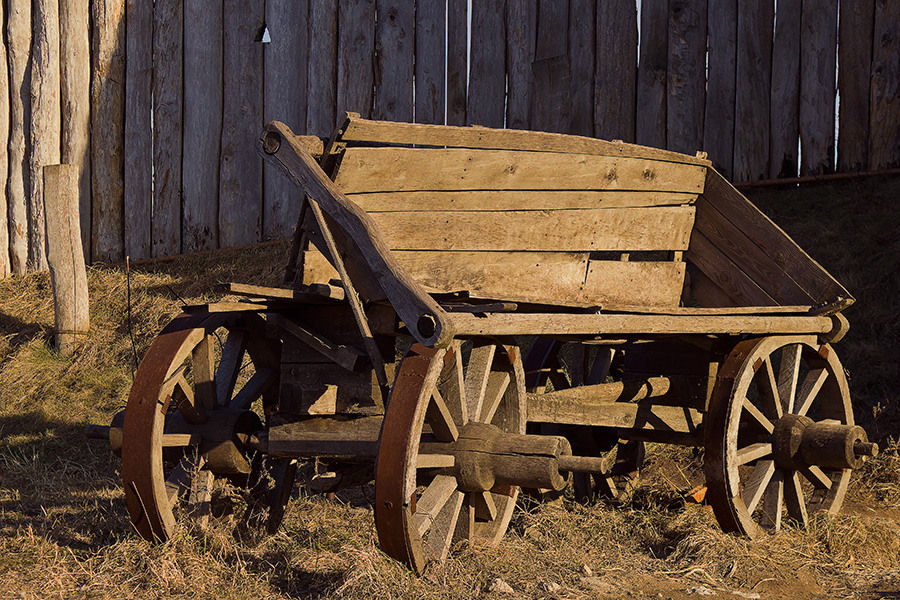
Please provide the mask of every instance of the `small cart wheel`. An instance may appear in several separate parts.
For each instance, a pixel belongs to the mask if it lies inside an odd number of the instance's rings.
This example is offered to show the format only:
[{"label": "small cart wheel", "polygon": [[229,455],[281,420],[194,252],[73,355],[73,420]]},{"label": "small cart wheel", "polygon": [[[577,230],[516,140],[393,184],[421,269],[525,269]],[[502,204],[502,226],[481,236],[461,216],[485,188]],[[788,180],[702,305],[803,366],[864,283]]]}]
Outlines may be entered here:
[{"label": "small cart wheel", "polygon": [[496,543],[505,534],[520,488],[506,485],[487,485],[485,489],[464,481],[465,477],[451,474],[454,458],[447,449],[451,443],[456,442],[467,425],[466,432],[479,427],[522,435],[525,430],[525,393],[521,358],[517,347],[475,342],[473,347],[455,341],[447,350],[434,350],[415,343],[401,361],[384,419],[377,462],[375,519],[381,549],[419,574],[427,563],[445,559],[454,540],[465,539]]},{"label": "small cart wheel", "polygon": [[173,320],[154,341],[139,366],[125,412],[122,451],[122,470],[127,506],[136,529],[147,541],[165,541],[174,533],[177,517],[188,515],[203,526],[207,521],[214,492],[231,484],[246,489],[249,503],[259,499],[265,465],[264,457],[254,454],[245,444],[248,435],[263,429],[262,420],[277,400],[280,348],[260,335],[266,325],[259,315],[241,312],[182,316]]},{"label": "small cart wheel", "polygon": [[867,439],[862,429],[854,425],[847,381],[841,364],[830,345],[819,345],[813,337],[782,336],[753,339],[739,343],[723,364],[715,386],[705,427],[705,467],[708,489],[707,497],[723,530],[755,537],[765,530],[780,530],[784,516],[805,527],[812,512],[837,513],[843,501],[852,468],[858,468],[865,455],[877,450]]}]

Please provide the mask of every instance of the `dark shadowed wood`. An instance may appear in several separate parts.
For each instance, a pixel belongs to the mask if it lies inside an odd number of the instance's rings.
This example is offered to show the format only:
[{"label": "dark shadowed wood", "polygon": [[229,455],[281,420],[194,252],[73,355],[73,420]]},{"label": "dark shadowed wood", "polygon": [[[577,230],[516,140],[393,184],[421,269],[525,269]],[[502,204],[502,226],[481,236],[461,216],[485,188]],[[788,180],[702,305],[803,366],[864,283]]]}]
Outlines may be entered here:
[{"label": "dark shadowed wood", "polygon": [[415,44],[415,121],[421,123],[444,124],[446,57],[445,43],[446,21],[446,2],[442,0],[418,0],[416,9]]},{"label": "dark shadowed wood", "polygon": [[337,115],[343,115],[345,111],[355,112],[365,117],[372,115],[374,75],[375,24],[375,0],[340,0],[339,4],[337,88]]},{"label": "dark shadowed wood", "polygon": [[596,21],[596,60],[593,113],[594,117],[594,136],[604,139],[617,139],[632,143],[635,138],[635,119],[637,84],[637,16],[635,7],[628,3],[602,2],[597,4]]},{"label": "dark shadowed wood", "polygon": [[414,3],[403,0],[376,0],[376,6],[378,19],[376,24],[375,89],[375,117],[390,120],[408,122],[413,122],[413,86],[414,52],[416,41],[415,24],[416,12]]},{"label": "dark shadowed wood", "polygon": [[[597,48],[595,32],[595,0],[572,0],[569,7],[569,15],[568,49],[570,64],[570,94],[572,105],[569,133],[587,136],[595,135],[594,97],[595,59],[597,53]],[[627,76],[627,70],[620,83],[621,93],[618,103],[629,105],[629,90],[635,90],[637,39],[629,40],[627,28],[622,31],[623,39],[622,44],[630,54],[631,82]],[[633,138],[617,137],[625,141],[632,141]],[[631,99],[631,110],[633,113],[633,99]],[[633,28],[636,32],[636,16]]]},{"label": "dark shadowed wood", "polygon": [[263,48],[256,38],[264,24],[264,2],[260,0],[224,0],[224,95],[218,223],[221,247],[253,243],[259,240],[261,215],[262,163],[255,151],[253,140],[257,139],[262,125],[263,95]]},{"label": "dark shadowed wood", "polygon": [[742,303],[734,299],[724,290],[693,263],[689,263],[687,276],[690,284],[689,292],[691,297],[698,303],[700,307],[733,307],[740,306]]},{"label": "dark shadowed wood", "polygon": [[535,51],[535,57],[533,65],[534,79],[534,100],[533,129],[559,133],[570,133],[572,119],[571,84],[571,67],[568,42],[569,18],[567,3],[562,2],[540,2],[538,6]]},{"label": "dark shadowed wood", "polygon": [[505,60],[505,34],[503,0],[482,0],[472,5],[469,85],[467,100],[467,124],[491,127],[504,127],[504,105],[506,81]]},{"label": "dark shadowed wood", "polygon": [[527,129],[531,126],[533,102],[533,77],[532,64],[534,60],[537,11],[537,0],[506,0],[506,63],[508,92],[506,114],[506,127],[516,129]]},{"label": "dark shadowed wood", "polygon": [[706,0],[671,0],[668,37],[669,57],[667,76],[667,147],[671,150],[693,154],[701,149],[703,141],[707,28],[707,9]]},{"label": "dark shadowed wood", "polygon": [[636,121],[636,134],[635,141],[639,144],[660,148],[664,148],[666,144],[666,96],[668,53],[668,0],[643,0],[641,12],[641,29],[640,54],[637,88],[637,114],[641,116]]},{"label": "dark shadowed wood", "polygon": [[466,0],[448,0],[447,9],[447,124],[459,126],[466,124],[467,106],[468,41],[467,6]]},{"label": "dark shadowed wood", "polygon": [[[0,35],[4,39],[0,39],[0,190],[4,190],[4,194],[0,195],[0,206],[4,206],[9,164],[7,146],[9,140],[10,120],[10,111],[9,82],[7,66],[7,52],[5,35]],[[0,279],[8,277],[11,273],[10,256],[8,251],[9,245],[9,237],[7,211],[0,209]],[[0,23],[0,34],[6,34],[2,30],[3,23]]]},{"label": "dark shadowed wood", "polygon": [[737,69],[735,111],[734,179],[738,181],[750,181],[767,178],[768,170],[770,94],[771,74],[771,59],[773,32],[774,5],[770,3],[742,2],[738,6]]},{"label": "dark shadowed wood", "polygon": [[710,0],[708,8],[708,23],[707,28],[709,39],[708,76],[704,125],[703,150],[707,152],[714,166],[727,177],[731,175],[733,164],[734,134],[734,103],[736,67],[737,19],[737,0]]},{"label": "dark shadowed wood", "polygon": [[9,80],[10,113],[9,122],[9,178],[4,199],[7,207],[10,257],[12,272],[18,276],[26,273],[28,244],[27,198],[30,174],[27,152],[27,141],[30,119],[30,78],[29,65],[32,33],[31,24],[31,0],[10,0],[6,4],[6,37]]},{"label": "dark shadowed wood", "polygon": [[331,136],[336,120],[337,29],[337,0],[319,0],[309,4],[309,45],[307,114],[306,133],[322,137]]},{"label": "dark shadowed wood", "polygon": [[868,168],[869,113],[870,102],[869,97],[873,47],[874,3],[869,0],[841,0],[839,7],[840,18],[839,31],[839,65],[840,119],[837,162],[839,171],[849,171],[864,170]]},{"label": "dark shadowed wood", "polygon": [[770,124],[769,177],[796,177],[798,166],[799,106],[800,81],[799,77],[800,63],[800,42],[801,0],[782,0],[778,6],[778,13],[775,25],[772,65],[772,79]]},{"label": "dark shadowed wood", "polygon": [[184,89],[183,133],[184,137],[183,151],[182,244],[184,252],[202,251],[218,247],[218,210],[220,157],[223,101],[223,7],[220,2],[210,3],[205,0],[185,0],[185,22],[189,24],[190,32],[184,39],[184,79],[191,84]]},{"label": "dark shadowed wood", "polygon": [[875,4],[874,46],[873,51],[870,96],[871,107],[870,122],[869,168],[874,169],[890,168],[900,165],[900,136],[897,131],[897,125],[900,121],[900,58],[900,3],[883,0],[877,0]]},{"label": "dark shadowed wood", "polygon": [[153,131],[151,123],[152,113],[151,105],[153,74],[153,4],[142,0],[128,0],[126,6],[126,53],[125,106],[124,191],[125,211],[129,216],[124,225],[124,240],[125,254],[133,260],[148,259],[151,255],[151,217],[153,173]]},{"label": "dark shadowed wood", "polygon": [[799,118],[802,162],[800,175],[814,175],[834,172],[835,88],[835,81],[838,3],[833,1],[818,5],[804,3],[801,20],[800,101]]}]

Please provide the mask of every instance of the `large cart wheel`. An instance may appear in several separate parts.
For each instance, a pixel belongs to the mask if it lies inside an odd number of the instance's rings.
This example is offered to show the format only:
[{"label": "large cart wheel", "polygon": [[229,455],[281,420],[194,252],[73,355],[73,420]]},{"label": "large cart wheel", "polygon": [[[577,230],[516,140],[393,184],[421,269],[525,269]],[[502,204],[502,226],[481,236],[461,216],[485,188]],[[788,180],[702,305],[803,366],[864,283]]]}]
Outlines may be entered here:
[{"label": "large cart wheel", "polygon": [[150,541],[165,541],[174,533],[177,519],[188,515],[205,525],[214,495],[234,485],[249,491],[246,499],[259,496],[264,462],[244,445],[248,434],[262,430],[263,417],[277,401],[280,352],[278,344],[264,338],[265,322],[258,314],[242,312],[180,316],[173,320],[153,342],[138,368],[125,412],[123,432],[122,467],[127,506],[133,523],[141,536]]},{"label": "large cart wheel", "polygon": [[444,560],[455,538],[497,543],[505,532],[516,502],[518,487],[484,479],[477,466],[455,463],[451,447],[471,446],[470,450],[488,449],[491,436],[501,433],[523,434],[525,429],[525,393],[521,359],[517,347],[475,342],[473,347],[455,341],[447,350],[434,350],[415,343],[401,361],[384,419],[377,462],[375,518],[381,549],[419,574],[428,562]]},{"label": "large cart wheel", "polygon": [[813,512],[836,513],[840,509],[852,469],[861,465],[864,456],[877,452],[877,447],[867,443],[865,431],[854,425],[848,387],[843,368],[830,345],[819,345],[814,337],[783,336],[754,339],[739,343],[723,364],[715,386],[705,428],[705,467],[708,489],[707,497],[723,530],[755,537],[765,530],[780,530],[785,517],[804,527]]}]

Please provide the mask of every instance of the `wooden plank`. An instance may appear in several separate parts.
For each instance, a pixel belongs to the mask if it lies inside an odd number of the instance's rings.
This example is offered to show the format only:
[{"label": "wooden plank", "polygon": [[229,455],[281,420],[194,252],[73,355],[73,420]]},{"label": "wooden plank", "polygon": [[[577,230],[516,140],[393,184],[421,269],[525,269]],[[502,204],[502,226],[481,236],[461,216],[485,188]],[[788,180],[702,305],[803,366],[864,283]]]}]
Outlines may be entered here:
[{"label": "wooden plank", "polygon": [[151,104],[153,75],[153,31],[154,23],[153,4],[140,0],[126,0],[126,49],[125,80],[124,173],[123,177],[125,212],[130,216],[124,224],[124,251],[133,261],[151,258],[151,217],[153,177],[153,145],[152,108]]},{"label": "wooden plank", "polygon": [[461,126],[466,124],[467,108],[468,52],[468,27],[467,0],[448,0],[447,5],[447,109],[447,125]]},{"label": "wooden plank", "polygon": [[92,201],[92,261],[118,262],[124,259],[124,132],[125,30],[125,0],[91,0],[93,32],[92,55],[91,129]]},{"label": "wooden plank", "polygon": [[801,153],[801,175],[816,175],[833,172],[834,168],[836,69],[836,61],[838,2],[831,1],[822,6],[814,6],[808,2],[802,7],[801,28],[800,77],[800,103],[799,114]]},{"label": "wooden plank", "polygon": [[[572,105],[569,133],[587,136],[595,136],[595,97],[594,82],[595,58],[597,54],[595,11],[595,0],[571,0],[569,8],[568,50],[570,65],[570,94]],[[634,78],[629,86],[627,79],[619,83],[622,93],[616,102],[628,105],[629,90],[637,90]],[[623,46],[627,48],[628,43],[632,43],[631,60],[632,73],[636,76],[637,37],[633,41],[623,40]],[[633,137],[620,137],[624,141],[633,141]],[[634,111],[632,94],[630,110]],[[636,19],[633,25],[636,36]],[[629,32],[625,29],[623,36]]]},{"label": "wooden plank", "polygon": [[[61,162],[76,165],[78,169],[79,192],[80,236],[82,240],[84,257],[89,260],[90,248],[91,172],[90,159],[90,18],[89,3],[76,0],[61,0],[59,4],[60,18],[60,49],[62,114],[67,115],[62,124],[61,151]],[[1,242],[3,248],[7,248],[8,244]],[[4,141],[0,148],[7,147]],[[0,64],[6,64],[4,59]]]},{"label": "wooden plank", "polygon": [[337,0],[318,0],[309,4],[309,15],[308,98],[306,132],[311,135],[324,137],[332,135],[336,120],[336,82],[337,60]]},{"label": "wooden plank", "polygon": [[10,0],[7,4],[6,39],[8,55],[10,102],[9,157],[9,176],[5,198],[7,205],[10,257],[12,272],[16,275],[24,275],[27,268],[28,240],[27,201],[30,171],[27,153],[28,120],[30,116],[30,76],[28,70],[32,32],[31,23],[31,0]]},{"label": "wooden plank", "polygon": [[218,226],[220,246],[225,247],[259,242],[261,218],[262,164],[251,141],[258,139],[262,119],[263,87],[262,83],[263,67],[262,45],[255,40],[264,25],[264,0],[224,0],[224,52],[223,57],[224,87],[223,122],[220,165]]},{"label": "wooden plank", "polygon": [[839,172],[860,171],[868,168],[869,114],[875,3],[868,0],[839,0],[839,68],[840,118],[837,159]]},{"label": "wooden plank", "polygon": [[342,141],[377,142],[385,144],[409,144],[456,147],[519,150],[648,158],[664,161],[708,166],[710,161],[692,156],[631,144],[606,141],[592,138],[541,132],[491,129],[475,127],[458,127],[417,124],[399,124],[351,118],[341,138]]},{"label": "wooden plank", "polygon": [[890,168],[900,165],[900,137],[897,133],[896,125],[900,120],[900,40],[900,5],[896,2],[878,0],[875,4],[874,42],[872,60],[870,99],[871,104],[870,115],[869,169],[881,169]]},{"label": "wooden plank", "polygon": [[705,169],[698,166],[616,157],[582,155],[573,160],[572,155],[531,152],[486,151],[459,149],[358,148],[350,148],[345,153],[341,168],[335,181],[345,193],[389,191],[505,189],[580,189],[595,190],[610,189],[685,192],[702,192]]},{"label": "wooden plank", "polygon": [[190,34],[184,37],[184,80],[192,83],[184,88],[183,129],[184,140],[182,160],[184,177],[182,183],[182,248],[187,253],[218,248],[218,205],[223,96],[223,6],[221,2],[210,3],[205,0],[185,0],[185,21],[190,24]]},{"label": "wooden plank", "polygon": [[667,147],[672,150],[693,154],[702,148],[706,81],[707,11],[707,0],[672,0],[670,4],[669,33],[669,59],[667,71]]},{"label": "wooden plank", "polygon": [[698,231],[692,233],[690,248],[685,257],[696,266],[719,287],[742,305],[765,306],[779,304],[772,298],[723,251],[715,246],[709,239]]},{"label": "wooden plank", "polygon": [[445,88],[446,63],[447,55],[445,45],[446,19],[446,0],[418,0],[415,15],[415,121],[420,123],[441,124],[445,121]]},{"label": "wooden plank", "polygon": [[532,64],[535,57],[535,47],[537,20],[537,0],[506,0],[506,56],[507,86],[506,127],[516,129],[531,129],[534,97],[534,88]]},{"label": "wooden plank", "polygon": [[800,42],[801,0],[782,0],[778,6],[778,13],[775,24],[772,64],[772,80],[770,116],[770,142],[769,173],[770,177],[789,177],[796,176],[798,169],[799,104],[800,86]]},{"label": "wooden plank", "polygon": [[[596,8],[596,51],[593,112],[593,135],[605,139],[616,139],[632,143],[635,139],[636,101],[637,95],[637,58],[638,38],[636,5],[620,2],[599,2]],[[587,19],[588,14],[578,18]]]},{"label": "wooden plank", "polygon": [[571,84],[572,68],[570,60],[568,43],[569,15],[567,2],[539,2],[537,10],[537,24],[534,62],[532,66],[534,75],[534,113],[532,119],[532,127],[536,130],[561,133],[570,133],[572,118]]},{"label": "wooden plank", "polygon": [[685,264],[681,262],[660,262],[600,261],[590,260],[584,294],[584,300],[594,300],[602,306],[619,305],[656,306],[677,306],[681,298],[685,273]]},{"label": "wooden plank", "polygon": [[636,122],[636,130],[635,141],[639,144],[660,148],[666,148],[666,97],[668,54],[668,0],[642,0],[641,11],[641,25],[640,54],[637,84],[636,113],[642,116]]},{"label": "wooden plank", "polygon": [[318,332],[304,327],[279,314],[270,314],[266,319],[281,328],[287,333],[301,341],[309,347],[336,364],[351,372],[356,371],[362,364],[365,359],[364,353],[352,347],[336,344]]},{"label": "wooden plank", "polygon": [[694,207],[656,207],[651,209],[635,208],[570,211],[512,211],[491,213],[477,212],[401,212],[375,213],[371,215],[387,245],[393,249],[479,251],[604,251],[683,250],[687,249],[694,217]]},{"label": "wooden plank", "polygon": [[[6,206],[6,193],[9,176],[9,157],[8,148],[10,125],[10,100],[9,73],[7,67],[7,45],[4,27],[4,21],[0,20],[0,188],[3,192],[0,196],[0,206]],[[11,269],[9,249],[9,224],[6,210],[0,210],[0,279],[8,277],[11,273]]]},{"label": "wooden plank", "polygon": [[349,198],[367,212],[406,211],[480,211],[582,209],[640,207],[692,204],[698,198],[696,194],[678,192],[630,191],[611,190],[607,191],[568,190],[530,191],[473,190],[469,191],[448,191],[381,192],[356,194],[347,194]]},{"label": "wooden plank", "polygon": [[[271,41],[264,46],[264,122],[276,119],[284,122],[295,131],[302,132],[306,129],[307,69],[308,60],[307,51],[308,42],[307,29],[308,0],[267,0],[266,5],[266,23]],[[290,180],[284,177],[269,165],[264,165],[264,173],[262,234],[265,239],[277,239],[291,234],[300,210],[303,195]]]},{"label": "wooden plank", "polygon": [[733,159],[735,114],[736,56],[737,32],[737,0],[710,0],[708,8],[708,24],[707,29],[709,41],[706,107],[703,146],[714,166],[728,178],[732,175]]},{"label": "wooden plank", "polygon": [[692,263],[688,263],[689,295],[689,302],[698,302],[701,307],[735,307],[740,306],[741,302],[733,298],[714,281],[695,265]]},{"label": "wooden plank", "polygon": [[528,422],[555,423],[629,429],[638,429],[696,436],[698,443],[702,436],[703,415],[695,409],[647,404],[643,403],[635,404],[622,403],[600,404],[591,402],[565,401],[539,394],[529,394],[528,399]]},{"label": "wooden plank", "polygon": [[372,112],[374,77],[375,23],[375,0],[339,0],[339,7],[337,85],[337,116],[349,111],[358,113],[364,117],[370,117]]},{"label": "wooden plank", "polygon": [[503,0],[482,0],[472,5],[471,24],[471,39],[466,121],[470,125],[477,125],[500,128],[504,126],[504,110],[506,82],[505,61],[497,59],[504,56],[506,43],[505,36]]},{"label": "wooden plank", "polygon": [[[153,17],[153,194],[151,236],[151,252],[154,257],[174,255],[181,251],[182,140],[183,72],[183,34],[184,24],[181,0],[156,0]],[[125,226],[126,231],[132,226],[130,213]]]},{"label": "wooden plank", "polygon": [[374,114],[376,118],[396,121],[413,122],[413,79],[414,63],[416,7],[414,3],[401,0],[376,0],[376,8],[377,18],[375,36],[375,101]]},{"label": "wooden plank", "polygon": [[734,164],[733,177],[739,181],[752,181],[766,178],[768,174],[770,96],[771,82],[771,57],[773,36],[774,4],[767,2],[738,2],[737,73],[735,100]]}]

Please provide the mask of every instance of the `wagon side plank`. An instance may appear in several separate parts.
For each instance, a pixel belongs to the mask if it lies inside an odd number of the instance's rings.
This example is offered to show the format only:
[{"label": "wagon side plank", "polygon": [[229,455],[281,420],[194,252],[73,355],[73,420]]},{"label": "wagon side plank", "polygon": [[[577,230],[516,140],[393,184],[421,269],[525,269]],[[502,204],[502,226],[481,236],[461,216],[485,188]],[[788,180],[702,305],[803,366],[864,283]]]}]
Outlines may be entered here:
[{"label": "wagon side plank", "polygon": [[726,255],[701,233],[696,231],[692,234],[690,248],[685,257],[695,265],[724,291],[730,296],[745,304],[766,306],[779,304],[763,290]]},{"label": "wagon side plank", "polygon": [[481,190],[459,191],[444,191],[382,192],[347,194],[349,198],[367,212],[412,211],[488,211],[589,209],[687,205],[696,202],[697,194],[678,192],[638,192],[626,190],[593,191],[589,190],[544,190],[537,192],[533,190],[502,191],[498,190]]}]

